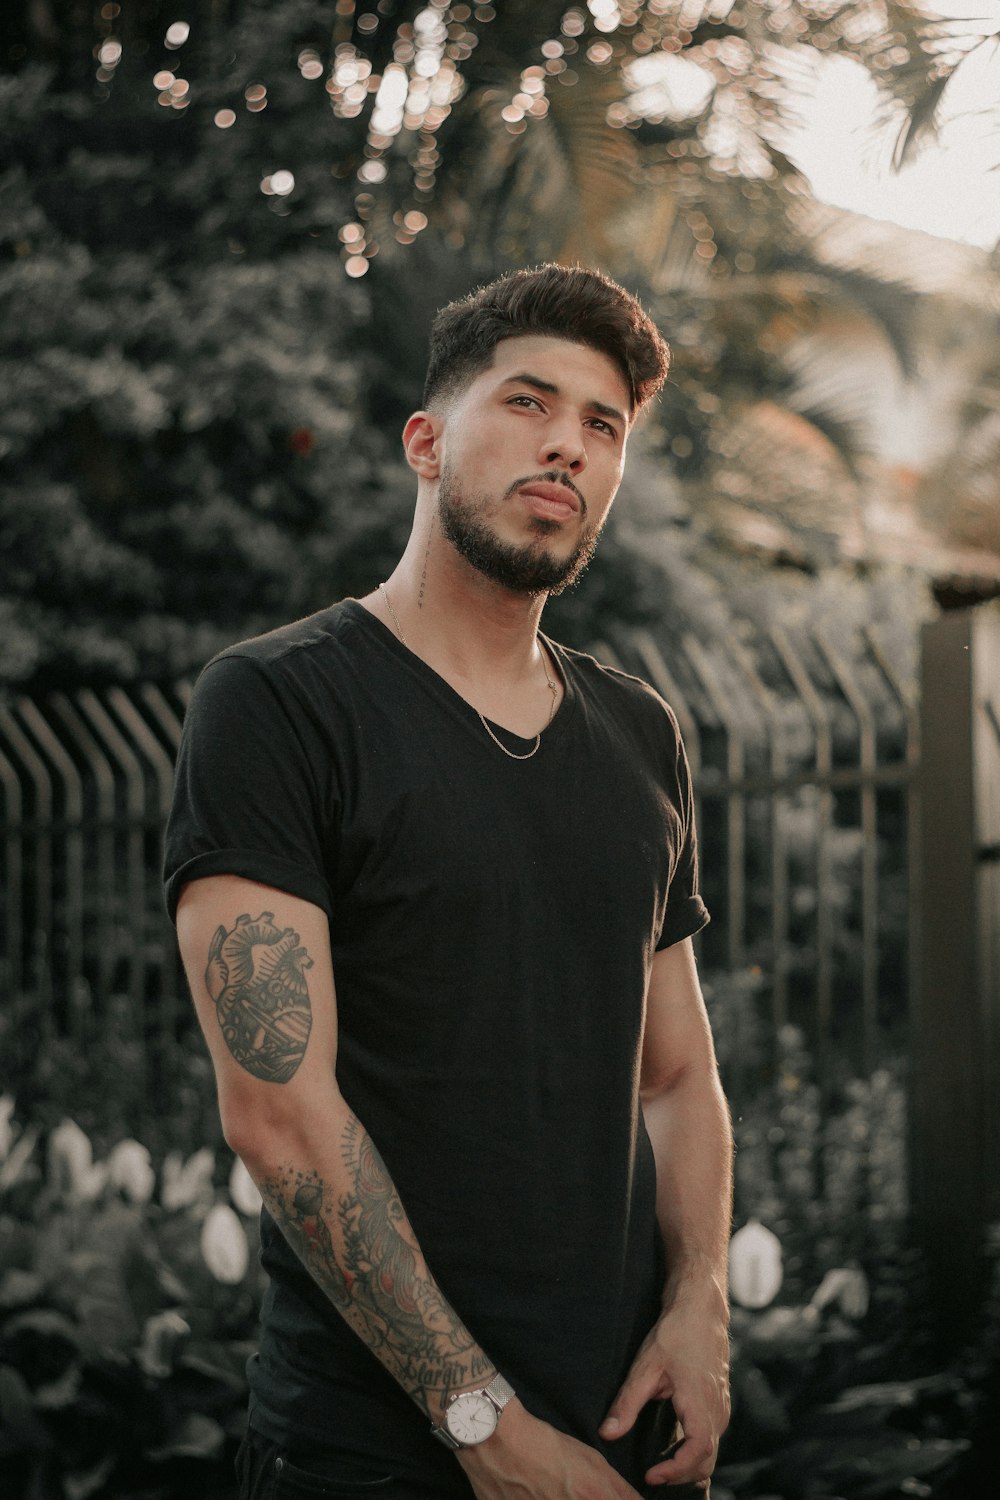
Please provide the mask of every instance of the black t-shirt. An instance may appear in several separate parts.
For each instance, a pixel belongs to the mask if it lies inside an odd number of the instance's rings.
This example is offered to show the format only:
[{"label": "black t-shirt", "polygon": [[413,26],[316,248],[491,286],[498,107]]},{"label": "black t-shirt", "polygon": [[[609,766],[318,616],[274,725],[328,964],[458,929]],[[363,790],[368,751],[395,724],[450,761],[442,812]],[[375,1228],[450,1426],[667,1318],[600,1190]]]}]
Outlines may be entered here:
[{"label": "black t-shirt", "polygon": [[[338,1001],[338,1083],[386,1161],[432,1271],[454,1308],[530,1410],[599,1449],[626,1474],[652,1456],[598,1441],[595,1431],[658,1310],[663,1269],[654,1215],[654,1167],[637,1095],[645,988],[654,952],[698,931],[709,919],[698,893],[691,787],[675,716],[647,684],[548,642],[563,679],[565,696],[532,759],[504,756],[468,703],[361,605],[351,599],[217,656],[198,681],[187,718],[167,839],[167,900],[172,913],[185,881],[224,872],[263,882],[315,903],[328,914]],[[430,1437],[425,1419],[320,1292],[265,1212],[261,1250],[269,1277],[259,1357],[251,1363],[252,1421],[272,1440],[384,1454],[388,1436],[400,1469],[456,1471],[454,1459]],[[533,744],[494,726],[512,750],[523,755]]]}]

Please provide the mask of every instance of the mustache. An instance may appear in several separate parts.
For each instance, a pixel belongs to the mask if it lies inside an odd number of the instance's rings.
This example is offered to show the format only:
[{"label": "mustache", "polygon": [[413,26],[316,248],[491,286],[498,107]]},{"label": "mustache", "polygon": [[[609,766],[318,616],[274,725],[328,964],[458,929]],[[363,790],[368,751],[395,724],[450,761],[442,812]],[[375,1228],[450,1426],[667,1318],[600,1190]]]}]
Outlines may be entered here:
[{"label": "mustache", "polygon": [[505,495],[505,499],[510,497],[523,487],[535,483],[561,484],[571,491],[579,503],[581,515],[585,516],[587,512],[587,505],[583,495],[574,484],[567,473],[555,470],[549,470],[529,476],[520,478],[511,485]]}]

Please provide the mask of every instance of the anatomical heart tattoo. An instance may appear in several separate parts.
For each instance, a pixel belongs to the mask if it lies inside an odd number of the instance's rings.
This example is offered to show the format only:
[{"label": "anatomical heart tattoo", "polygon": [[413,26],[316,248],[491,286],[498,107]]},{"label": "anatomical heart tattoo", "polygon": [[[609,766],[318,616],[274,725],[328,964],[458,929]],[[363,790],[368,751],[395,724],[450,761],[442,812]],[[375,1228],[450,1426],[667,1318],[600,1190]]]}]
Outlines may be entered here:
[{"label": "anatomical heart tattoo", "polygon": [[205,978],[227,1046],[238,1063],[251,1074],[265,1081],[285,1083],[294,1075],[304,1056],[313,1020],[304,972],[313,964],[294,929],[276,927],[272,912],[263,912],[254,920],[247,914],[240,915],[231,931],[219,926],[212,941]]}]

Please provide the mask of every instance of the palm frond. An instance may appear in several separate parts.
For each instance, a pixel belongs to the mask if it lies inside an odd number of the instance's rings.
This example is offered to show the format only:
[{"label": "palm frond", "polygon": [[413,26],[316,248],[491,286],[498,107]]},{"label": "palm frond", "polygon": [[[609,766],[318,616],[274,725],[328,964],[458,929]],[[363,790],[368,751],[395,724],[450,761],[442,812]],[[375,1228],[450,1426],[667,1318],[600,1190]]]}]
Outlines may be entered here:
[{"label": "palm frond", "polygon": [[950,81],[950,74],[943,74],[929,83],[921,94],[913,103],[908,111],[893,148],[892,163],[894,170],[898,171],[915,158],[924,142],[933,140],[936,132],[936,115],[942,97]]},{"label": "palm frond", "polygon": [[441,143],[447,155],[446,185],[439,204],[445,218],[459,216],[462,236],[481,251],[489,244],[502,259],[621,262],[618,241],[625,214],[634,214],[641,153],[634,132],[609,124],[609,107],[623,96],[618,68],[578,61],[568,84],[557,80],[548,88],[548,111],[543,118],[528,118],[521,129],[506,129],[500,112],[517,88],[512,80],[468,92]]},{"label": "palm frond", "polygon": [[862,64],[877,85],[879,97],[872,123],[873,138],[892,125],[898,128],[892,151],[892,165],[896,171],[910,162],[923,146],[937,139],[942,97],[959,67],[971,55],[1000,36],[1000,17],[972,16],[958,20],[933,13],[914,0],[850,0],[809,21],[808,31],[799,38],[804,47],[782,47],[773,67],[787,94],[777,111],[779,119],[793,124],[798,103],[809,98],[815,77],[814,67],[805,65],[821,49],[824,54],[848,57]]},{"label": "palm frond", "polygon": [[576,83],[550,89],[550,108],[546,123],[563,156],[574,209],[569,218],[568,233],[560,249],[560,259],[603,260],[611,253],[617,220],[635,193],[639,156],[636,140],[629,130],[609,124],[608,110],[621,99],[622,85],[619,70],[610,66],[596,67],[588,64],[579,67]]},{"label": "palm frond", "polygon": [[810,294],[827,303],[835,301],[844,306],[858,308],[878,327],[890,344],[902,374],[912,376],[916,370],[915,328],[914,315],[919,303],[919,294],[900,284],[853,267],[823,264],[804,251],[776,256],[775,267],[811,277]]},{"label": "palm frond", "polygon": [[791,408],[827,439],[853,479],[860,480],[862,461],[870,455],[871,444],[862,424],[857,417],[844,415],[825,406],[812,403],[793,404]]}]

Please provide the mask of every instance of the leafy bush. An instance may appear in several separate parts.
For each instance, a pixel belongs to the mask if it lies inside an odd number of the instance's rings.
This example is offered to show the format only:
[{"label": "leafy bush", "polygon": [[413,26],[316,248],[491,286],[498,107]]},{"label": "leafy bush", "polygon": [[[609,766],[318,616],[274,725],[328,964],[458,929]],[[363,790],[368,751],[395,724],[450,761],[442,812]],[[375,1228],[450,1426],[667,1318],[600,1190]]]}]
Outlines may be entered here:
[{"label": "leafy bush", "polygon": [[104,1160],[95,1161],[90,1137],[68,1116],[44,1135],[36,1126],[12,1124],[12,1100],[6,1095],[0,1114],[0,1466],[13,1487],[3,1493],[47,1500],[186,1494],[222,1497],[229,1486],[233,1454],[245,1424],[245,1362],[253,1350],[262,1279],[255,1253],[258,1195],[243,1167],[206,1148],[187,1158],[170,1152],[154,1171],[148,1150],[134,1139],[120,1140]]}]

